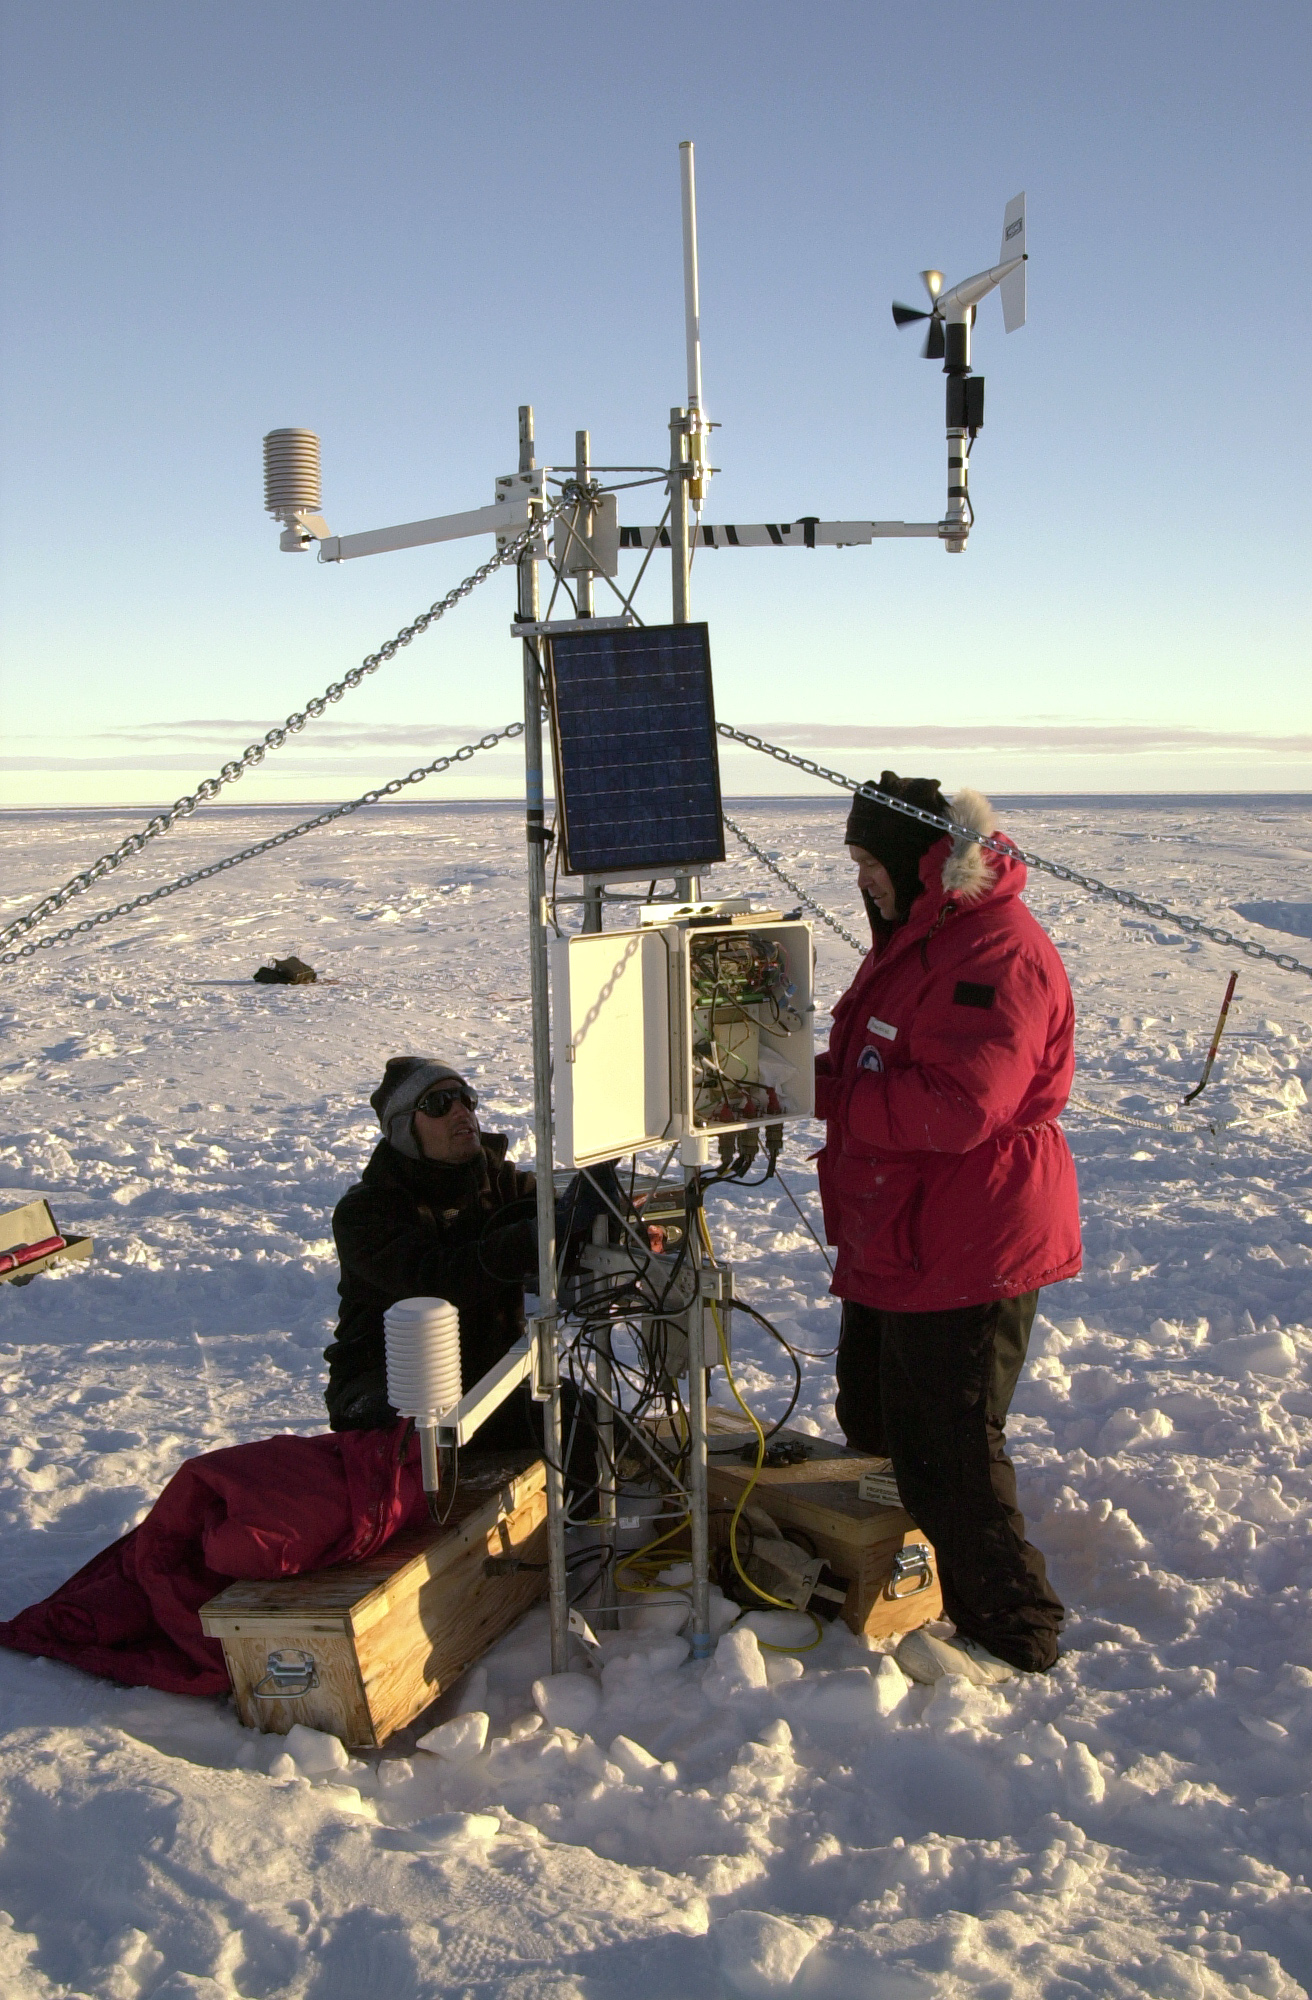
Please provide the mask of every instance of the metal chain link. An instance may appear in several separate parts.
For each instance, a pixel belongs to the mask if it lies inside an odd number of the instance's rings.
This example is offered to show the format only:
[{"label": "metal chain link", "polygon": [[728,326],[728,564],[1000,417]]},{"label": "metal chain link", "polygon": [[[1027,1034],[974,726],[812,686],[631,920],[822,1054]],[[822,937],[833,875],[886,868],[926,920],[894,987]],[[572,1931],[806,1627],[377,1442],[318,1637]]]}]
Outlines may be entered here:
[{"label": "metal chain link", "polygon": [[842,923],[795,882],[726,814],[722,814],[724,823],[745,847],[800,900],[804,907],[808,908],[858,953],[863,955],[869,950],[869,944],[864,944],[841,924]]},{"label": "metal chain link", "polygon": [[1180,913],[1163,904],[1107,884],[1094,877],[1029,852],[1007,839],[996,839],[957,824],[868,784],[856,781],[813,760],[802,758],[753,734],[719,722],[718,734],[765,754],[779,762],[859,796],[869,798],[936,829],[973,842],[993,852],[1023,861],[1027,866],[1169,924],[1189,936],[1196,936],[1312,978],[1312,967],[1288,953],[1278,952],[1219,927]]},{"label": "metal chain link", "polygon": [[1232,1119],[1209,1118],[1206,1113],[1199,1113],[1196,1123],[1176,1118],[1151,1119],[1129,1114],[1072,1093],[1067,1100],[1067,1107],[1120,1124],[1147,1130],[1176,1133],[1191,1133],[1199,1137],[1209,1132],[1215,1134],[1235,1126],[1239,1121]]},{"label": "metal chain link", "polygon": [[250,859],[269,852],[356,811],[399,793],[402,789],[471,759],[476,753],[523,734],[524,724],[518,721],[434,760],[429,764],[243,850],[68,927],[0,955],[0,966],[10,965],[93,930],[121,916],[137,911],[202,881],[210,879]]},{"label": "metal chain link", "polygon": [[565,506],[564,500],[554,500],[520,534],[373,653],[297,711],[221,769],[220,774],[203,782],[193,794],[183,796],[167,811],[157,815],[24,914],[0,929],[0,946],[7,945],[33,929],[162,834],[243,775],[337,701],[453,609],[497,571],[519,561],[533,541]]}]

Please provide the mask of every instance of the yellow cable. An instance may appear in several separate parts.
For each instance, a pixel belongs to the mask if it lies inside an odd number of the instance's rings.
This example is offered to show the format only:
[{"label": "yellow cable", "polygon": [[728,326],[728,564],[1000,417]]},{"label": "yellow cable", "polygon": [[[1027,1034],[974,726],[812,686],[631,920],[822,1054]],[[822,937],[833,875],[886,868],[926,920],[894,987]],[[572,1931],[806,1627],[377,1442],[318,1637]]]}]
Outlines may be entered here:
[{"label": "yellow cable", "polygon": [[[737,1545],[737,1527],[747,1501],[758,1482],[764,1463],[766,1443],[763,1427],[741,1396],[732,1371],[727,1344],[718,1305],[712,1303],[711,1309],[717,1332],[722,1364],[731,1394],[755,1432],[757,1441],[756,1462],[750,1478],[744,1487],[731,1519],[729,1534],[729,1551],[734,1568],[741,1582],[756,1596],[769,1606],[796,1613],[797,1605],[768,1593],[748,1576],[739,1557]],[[823,1639],[823,1629],[815,1614],[807,1611],[815,1628],[815,1637],[804,1645],[784,1646],[758,1639],[758,1644],[765,1650],[793,1653],[816,1649]],[[703,1209],[698,1208],[698,1223],[703,1246],[713,1268],[716,1264]]]},{"label": "yellow cable", "polygon": [[662,1586],[657,1582],[620,1582],[621,1574],[641,1563],[649,1573],[657,1575],[665,1563],[652,1560],[650,1552],[660,1547],[690,1524],[690,1515],[685,1511],[664,1534],[632,1551],[615,1565],[615,1586],[633,1594],[662,1594],[673,1586]]},{"label": "yellow cable", "polygon": [[619,1582],[620,1575],[641,1562],[650,1572],[655,1573],[667,1565],[663,1562],[654,1562],[649,1553],[670,1540],[690,1524],[690,1516],[684,1512],[665,1533],[627,1555],[616,1566],[615,1574],[617,1587],[634,1594],[662,1594],[678,1586],[662,1586],[657,1583]]}]

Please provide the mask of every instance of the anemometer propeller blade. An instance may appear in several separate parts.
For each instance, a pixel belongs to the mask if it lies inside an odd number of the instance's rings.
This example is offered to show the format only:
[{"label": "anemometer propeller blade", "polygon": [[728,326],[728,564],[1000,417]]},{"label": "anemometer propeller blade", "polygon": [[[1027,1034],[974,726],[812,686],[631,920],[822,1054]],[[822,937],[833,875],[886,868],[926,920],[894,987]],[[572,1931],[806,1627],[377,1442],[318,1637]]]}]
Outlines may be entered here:
[{"label": "anemometer propeller blade", "polygon": [[944,325],[948,321],[972,323],[978,302],[995,288],[999,289],[1006,332],[1013,332],[1026,323],[1026,220],[1025,197],[1023,191],[1006,205],[999,261],[995,266],[966,279],[945,292],[943,273],[929,268],[920,274],[932,303],[928,312],[894,302],[892,309],[896,327],[927,319],[930,323],[922,353],[926,359],[944,359],[945,350]]}]

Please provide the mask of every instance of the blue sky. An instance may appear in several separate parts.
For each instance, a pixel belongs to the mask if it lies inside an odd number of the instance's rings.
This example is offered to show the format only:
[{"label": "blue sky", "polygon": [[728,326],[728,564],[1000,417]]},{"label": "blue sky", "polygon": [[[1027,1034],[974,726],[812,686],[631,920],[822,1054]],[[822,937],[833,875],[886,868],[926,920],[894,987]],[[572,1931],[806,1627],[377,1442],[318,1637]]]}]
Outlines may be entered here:
[{"label": "blue sky", "polygon": [[[282,554],[260,500],[260,437],[273,425],[306,424],[323,436],[324,512],[339,533],[486,503],[515,460],[516,405],[534,402],[541,455],[561,462],[586,424],[597,460],[660,461],[683,382],[677,142],[697,141],[706,404],[721,425],[708,519],[938,515],[943,497],[942,376],[891,323],[890,299],[917,300],[922,265],[959,277],[995,259],[1005,200],[1028,192],[1030,324],[1005,338],[996,298],[981,307],[974,356],[988,383],[988,418],[971,463],[978,527],[962,559],[924,542],[825,553],[705,553],[694,569],[695,610],[711,622],[719,714],[862,773],[890,764],[998,790],[1306,789],[1312,769],[1299,330],[1310,316],[1307,206],[1312,18],[1305,6],[1030,6],[560,5],[71,5],[3,7],[3,316],[0,320],[0,612],[6,716],[0,779],[11,803],[170,800],[358,659],[485,557],[483,541],[329,567]],[[520,692],[509,586],[497,580],[228,797],[343,799],[516,714]],[[520,771],[512,751],[473,765],[441,792],[515,794]],[[726,790],[761,792],[787,781],[747,754],[725,760]],[[639,608],[663,616],[669,577],[654,568]]]}]

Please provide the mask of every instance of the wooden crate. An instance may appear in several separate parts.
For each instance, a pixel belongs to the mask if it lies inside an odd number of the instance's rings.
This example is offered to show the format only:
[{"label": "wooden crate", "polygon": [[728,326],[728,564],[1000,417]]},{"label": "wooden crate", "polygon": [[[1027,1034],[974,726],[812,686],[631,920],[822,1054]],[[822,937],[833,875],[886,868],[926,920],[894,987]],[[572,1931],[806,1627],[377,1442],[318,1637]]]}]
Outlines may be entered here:
[{"label": "wooden crate", "polygon": [[[49,1203],[43,1196],[29,1195],[22,1198],[22,1205],[0,1213],[0,1255],[61,1236]],[[0,1281],[24,1287],[36,1276],[60,1262],[85,1261],[92,1256],[93,1242],[89,1237],[66,1236],[61,1247],[8,1269],[0,1269]]]},{"label": "wooden crate", "polygon": [[[221,1640],[239,1714],[247,1726],[284,1734],[297,1722],[337,1735],[350,1749],[375,1749],[419,1715],[546,1591],[545,1465],[530,1454],[465,1454],[448,1524],[406,1531],[367,1560],[273,1582],[235,1582],[201,1609],[204,1633]],[[269,1655],[308,1655],[317,1685],[297,1694],[262,1699],[254,1690],[269,1677]],[[486,1558],[512,1556],[537,1567],[487,1575]]]},{"label": "wooden crate", "polygon": [[[861,1499],[858,1490],[863,1473],[889,1474],[888,1462],[797,1431],[784,1429],[771,1442],[792,1442],[805,1448],[809,1456],[801,1463],[763,1470],[748,1503],[764,1510],[787,1538],[792,1527],[850,1585],[842,1616],[853,1631],[880,1636],[909,1630],[943,1614],[933,1548],[903,1509]],[[727,1547],[731,1513],[751,1476],[753,1464],[713,1449],[709,1464],[708,1495],[712,1511],[709,1524],[712,1546]],[[738,1412],[712,1407],[707,1415],[711,1447],[731,1438],[754,1446],[755,1436]],[[906,1574],[895,1580],[894,1571],[900,1554]]]}]

